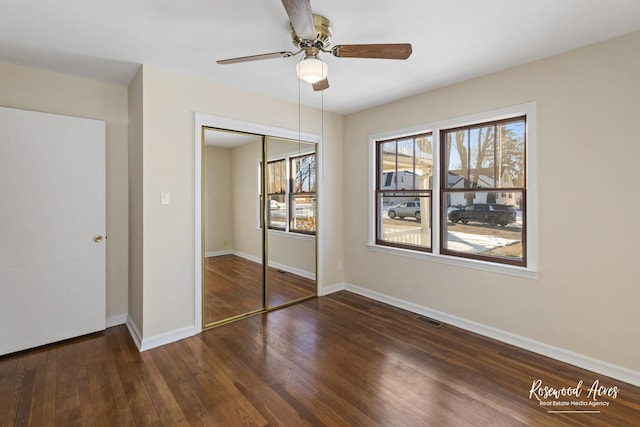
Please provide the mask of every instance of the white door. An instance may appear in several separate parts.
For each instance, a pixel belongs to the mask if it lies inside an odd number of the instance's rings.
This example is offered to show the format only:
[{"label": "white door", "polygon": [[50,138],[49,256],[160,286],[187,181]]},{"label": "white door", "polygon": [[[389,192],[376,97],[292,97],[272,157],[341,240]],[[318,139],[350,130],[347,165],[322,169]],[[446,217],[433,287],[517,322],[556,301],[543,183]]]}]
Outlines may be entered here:
[{"label": "white door", "polygon": [[105,329],[106,316],[105,241],[105,123],[101,121],[12,109],[0,107],[0,355]]}]

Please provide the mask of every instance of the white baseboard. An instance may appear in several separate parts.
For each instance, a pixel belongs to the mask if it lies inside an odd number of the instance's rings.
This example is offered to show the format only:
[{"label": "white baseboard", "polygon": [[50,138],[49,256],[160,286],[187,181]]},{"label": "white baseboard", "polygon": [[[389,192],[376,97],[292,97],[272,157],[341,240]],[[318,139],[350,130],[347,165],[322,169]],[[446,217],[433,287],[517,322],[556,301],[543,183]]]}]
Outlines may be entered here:
[{"label": "white baseboard", "polygon": [[[509,344],[585,369],[640,387],[640,372],[619,366],[597,359],[511,333],[425,307],[350,284],[344,284],[343,289],[384,303],[435,319],[448,324]],[[328,291],[336,286],[323,290]],[[326,295],[332,292],[322,292]]]},{"label": "white baseboard", "polygon": [[220,256],[229,255],[234,255],[253,262],[261,264],[262,263],[262,259],[253,255],[246,253],[234,250],[224,250],[226,251],[206,252],[205,254],[205,258]]},{"label": "white baseboard", "polygon": [[206,252],[205,254],[205,258],[220,256],[233,254],[233,251],[231,250],[223,250],[225,251]]},{"label": "white baseboard", "polygon": [[136,346],[140,352],[184,339],[195,335],[195,330],[193,325],[164,333],[155,336],[144,338],[135,324],[130,318],[127,318],[126,325]]},{"label": "white baseboard", "polygon": [[253,255],[242,252],[236,251],[235,250],[231,252],[231,253],[236,256],[243,258],[256,263],[262,263],[262,259],[259,257],[253,256]]},{"label": "white baseboard", "polygon": [[301,269],[270,261],[268,266],[270,267],[290,273],[312,280],[316,280],[316,275],[313,273],[305,271]]},{"label": "white baseboard", "polygon": [[157,347],[184,339],[195,335],[195,331],[193,325],[178,329],[150,337],[146,338],[143,338],[139,348],[140,352],[152,349]]},{"label": "white baseboard", "polygon": [[108,328],[120,325],[126,324],[127,320],[127,315],[127,313],[120,314],[107,317],[106,322],[106,328]]},{"label": "white baseboard", "polygon": [[139,351],[141,351],[141,347],[142,335],[133,321],[130,317],[127,317],[126,324],[126,325],[133,340],[135,344]]},{"label": "white baseboard", "polygon": [[340,284],[329,285],[331,286],[323,287],[317,291],[319,291],[319,296],[324,296],[346,289],[346,284],[344,283],[338,283]]},{"label": "white baseboard", "polygon": [[[268,264],[272,267],[313,280],[317,279],[315,273],[306,271],[301,269],[283,264],[277,263],[272,261]],[[226,251],[206,252],[205,254],[205,258],[227,255],[234,255],[248,260],[257,263],[262,263],[262,260],[258,257],[245,253],[233,250],[224,250]]]}]

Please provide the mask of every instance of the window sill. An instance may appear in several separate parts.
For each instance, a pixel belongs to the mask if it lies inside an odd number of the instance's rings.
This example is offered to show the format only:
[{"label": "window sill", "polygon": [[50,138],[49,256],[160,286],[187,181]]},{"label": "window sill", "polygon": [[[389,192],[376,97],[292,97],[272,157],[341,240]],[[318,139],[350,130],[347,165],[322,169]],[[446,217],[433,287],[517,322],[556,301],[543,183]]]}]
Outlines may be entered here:
[{"label": "window sill", "polygon": [[315,235],[307,234],[303,233],[299,233],[288,231],[283,231],[279,230],[269,229],[268,232],[270,235],[274,235],[287,238],[291,238],[295,239],[311,241],[315,240]]},{"label": "window sill", "polygon": [[457,267],[469,268],[479,270],[514,276],[534,280],[539,279],[539,272],[531,268],[517,267],[509,265],[492,263],[481,261],[423,252],[416,251],[373,244],[367,244],[368,249],[373,252],[410,258],[449,265]]}]

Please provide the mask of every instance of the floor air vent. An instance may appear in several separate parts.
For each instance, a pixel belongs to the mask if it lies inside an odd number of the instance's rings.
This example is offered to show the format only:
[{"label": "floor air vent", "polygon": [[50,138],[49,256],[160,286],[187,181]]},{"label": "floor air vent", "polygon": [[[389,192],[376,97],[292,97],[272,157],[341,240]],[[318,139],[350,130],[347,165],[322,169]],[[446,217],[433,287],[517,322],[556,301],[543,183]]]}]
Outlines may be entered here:
[{"label": "floor air vent", "polygon": [[442,327],[445,324],[437,320],[427,317],[419,315],[414,318],[416,320],[429,325],[433,327],[438,328]]}]

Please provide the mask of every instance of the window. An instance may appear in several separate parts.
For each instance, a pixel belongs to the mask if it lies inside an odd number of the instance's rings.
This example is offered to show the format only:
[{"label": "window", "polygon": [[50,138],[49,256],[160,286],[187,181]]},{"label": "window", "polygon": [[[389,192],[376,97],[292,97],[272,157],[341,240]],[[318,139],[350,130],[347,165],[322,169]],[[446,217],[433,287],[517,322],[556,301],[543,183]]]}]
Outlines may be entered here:
[{"label": "window", "polygon": [[376,240],[377,244],[427,251],[431,251],[431,195],[433,160],[432,135],[430,133],[404,138],[377,142],[377,181],[376,190],[377,236]]},{"label": "window", "polygon": [[526,117],[485,123],[451,129],[441,130],[441,203],[442,207],[440,253],[517,265],[526,265],[525,223],[523,213],[524,202],[526,198],[525,177],[525,141]]},{"label": "window", "polygon": [[287,225],[287,204],[286,191],[287,183],[286,164],[285,160],[278,160],[276,161],[271,161],[267,163],[267,199],[269,202],[268,217],[268,227],[274,229],[285,230]]},{"label": "window", "polygon": [[267,163],[267,198],[269,205],[267,212],[268,228],[283,231],[287,231],[308,234],[315,234],[316,228],[316,154],[306,154],[282,159],[272,160]]},{"label": "window", "polygon": [[314,233],[316,229],[316,169],[315,154],[311,154],[295,157],[290,159],[290,166],[292,181],[292,187],[290,193],[292,212],[290,223],[290,229],[298,232],[309,233]]},{"label": "window", "polygon": [[[513,272],[508,266],[524,267],[534,272],[535,259],[531,259],[533,244],[527,237],[533,228],[533,211],[526,202],[532,198],[531,189],[527,188],[531,125],[535,120],[535,104],[531,103],[421,127],[423,131],[397,131],[405,136],[395,138],[384,135],[372,138],[375,166],[374,202],[375,216],[371,231],[375,239],[370,240],[373,248],[392,247],[422,252],[427,257],[449,263],[454,262],[486,269]],[[465,258],[484,262],[470,264]],[[411,252],[395,252],[410,255]]]}]

